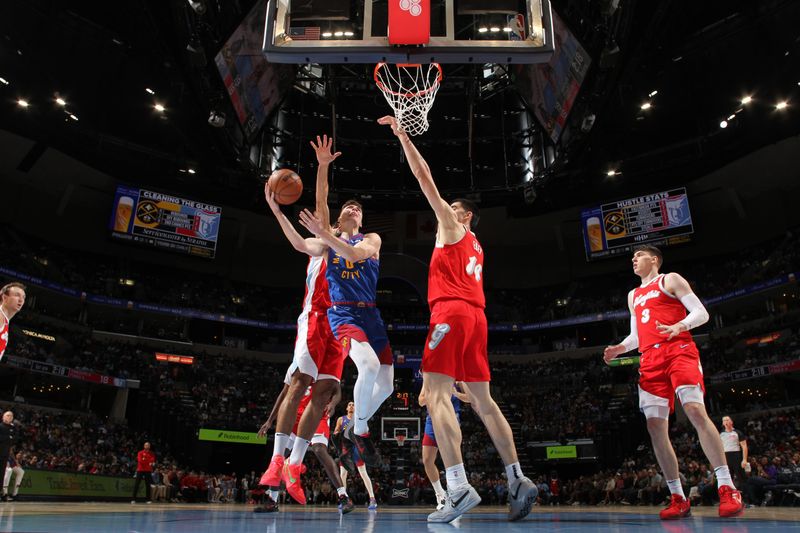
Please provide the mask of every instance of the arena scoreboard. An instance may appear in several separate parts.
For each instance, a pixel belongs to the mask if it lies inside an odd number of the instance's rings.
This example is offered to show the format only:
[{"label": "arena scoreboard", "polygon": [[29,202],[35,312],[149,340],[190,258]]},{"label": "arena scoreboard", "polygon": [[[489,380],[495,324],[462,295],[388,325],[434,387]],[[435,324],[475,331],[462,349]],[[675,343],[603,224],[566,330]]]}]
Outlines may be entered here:
[{"label": "arena scoreboard", "polygon": [[654,245],[672,245],[689,241],[694,230],[686,189],[678,188],[613,202],[581,211],[581,222],[587,260],[615,256],[621,254],[629,254],[638,245],[647,243]]},{"label": "arena scoreboard", "polygon": [[118,186],[116,192],[109,225],[112,237],[190,255],[211,258],[215,256],[221,213],[220,207],[176,196],[143,189]]}]

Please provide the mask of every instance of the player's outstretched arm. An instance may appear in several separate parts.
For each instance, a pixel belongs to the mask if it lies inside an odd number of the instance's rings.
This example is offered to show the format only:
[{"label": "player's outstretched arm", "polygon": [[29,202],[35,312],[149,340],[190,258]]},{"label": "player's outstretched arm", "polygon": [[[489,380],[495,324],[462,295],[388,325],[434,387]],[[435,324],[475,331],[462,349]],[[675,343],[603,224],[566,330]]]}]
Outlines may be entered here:
[{"label": "player's outstretched arm", "polygon": [[334,434],[337,434],[341,432],[343,423],[342,421],[342,417],[339,417],[337,420],[336,425],[334,430]]},{"label": "player's outstretched arm", "polygon": [[408,135],[399,125],[395,117],[385,116],[377,120],[380,124],[391,126],[393,132],[400,141],[410,168],[420,185],[422,191],[435,213],[441,230],[446,232],[462,230],[462,226],[448,203],[443,200],[434,181],[428,164],[411,141]]},{"label": "player's outstretched arm", "polygon": [[667,325],[656,323],[658,331],[670,340],[681,333],[690,330],[706,323],[709,319],[709,315],[706,309],[700,300],[693,292],[688,282],[683,277],[676,273],[667,273],[664,278],[664,287],[665,291],[679,299],[689,313],[685,318],[673,325]]},{"label": "player's outstretched arm", "polygon": [[607,346],[604,351],[604,360],[607,364],[613,359],[638,347],[639,343],[636,316],[633,307],[633,296],[634,292],[632,289],[628,295],[628,305],[630,313],[630,333],[620,344]]},{"label": "player's outstretched arm", "polygon": [[269,415],[267,420],[260,428],[258,432],[258,437],[264,437],[271,427],[274,421],[277,416],[278,411],[286,396],[288,392],[289,385],[285,383],[281,392],[276,399],[272,409]]},{"label": "player's outstretched arm", "polygon": [[329,415],[333,413],[335,408],[341,400],[342,397],[341,386],[337,386],[332,394],[331,398],[326,406],[326,409]]},{"label": "player's outstretched arm", "polygon": [[330,164],[341,155],[341,152],[332,153],[333,139],[324,134],[323,137],[317,136],[315,145],[314,141],[309,142],[316,154],[318,165],[316,180],[315,203],[315,210],[317,215],[324,225],[330,226],[330,215],[328,203],[328,196],[329,186],[328,181]]},{"label": "player's outstretched arm", "polygon": [[365,235],[362,241],[354,245],[349,244],[333,234],[330,227],[325,228],[323,222],[308,210],[306,209],[300,213],[300,222],[303,226],[316,235],[318,235],[322,242],[327,246],[334,249],[340,256],[349,261],[355,262],[370,258],[378,254],[381,246],[381,239],[379,235],[375,233],[370,233]]},{"label": "player's outstretched arm", "polygon": [[322,256],[325,252],[327,248],[323,241],[318,238],[305,238],[300,235],[286,216],[282,213],[273,193],[268,187],[265,187],[265,195],[268,205],[278,221],[284,234],[295,250],[306,254],[310,256]]}]

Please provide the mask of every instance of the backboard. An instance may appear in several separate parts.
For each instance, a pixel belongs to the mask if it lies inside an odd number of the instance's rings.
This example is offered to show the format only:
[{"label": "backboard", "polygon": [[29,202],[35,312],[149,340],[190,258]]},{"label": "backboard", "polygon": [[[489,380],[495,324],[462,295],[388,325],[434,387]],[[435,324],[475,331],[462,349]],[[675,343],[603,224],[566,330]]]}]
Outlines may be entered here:
[{"label": "backboard", "polygon": [[[298,64],[363,63],[448,63],[465,64],[476,63],[526,64],[547,62],[554,51],[552,16],[550,0],[268,0],[263,50],[269,62]],[[390,26],[396,29],[391,42],[398,42],[397,29],[402,28],[415,36],[406,41],[420,44],[390,44]],[[419,32],[421,22],[430,26],[429,32]],[[412,21],[401,20],[401,15]]]}]

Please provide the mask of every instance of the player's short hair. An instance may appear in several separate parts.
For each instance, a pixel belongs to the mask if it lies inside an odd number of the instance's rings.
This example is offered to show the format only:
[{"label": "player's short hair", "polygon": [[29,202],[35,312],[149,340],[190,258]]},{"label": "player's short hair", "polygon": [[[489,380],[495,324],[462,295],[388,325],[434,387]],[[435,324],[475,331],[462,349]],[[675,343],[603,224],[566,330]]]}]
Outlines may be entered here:
[{"label": "player's short hair", "polygon": [[10,290],[13,288],[18,288],[22,290],[22,291],[26,291],[26,286],[19,282],[11,282],[1,287],[0,290],[0,295],[5,295],[9,294]]},{"label": "player's short hair", "polygon": [[641,245],[634,248],[634,254],[639,251],[655,256],[657,259],[657,266],[660,267],[663,263],[663,255],[659,248],[651,245]]},{"label": "player's short hair", "polygon": [[476,203],[468,199],[464,198],[457,198],[452,201],[452,203],[459,203],[463,207],[465,211],[472,213],[472,217],[470,225],[470,229],[474,229],[477,227],[480,217],[479,209]]},{"label": "player's short hair", "polygon": [[363,211],[363,207],[361,203],[354,199],[349,199],[351,200],[348,200],[343,204],[341,208],[342,210],[351,205],[355,205],[356,206]]}]

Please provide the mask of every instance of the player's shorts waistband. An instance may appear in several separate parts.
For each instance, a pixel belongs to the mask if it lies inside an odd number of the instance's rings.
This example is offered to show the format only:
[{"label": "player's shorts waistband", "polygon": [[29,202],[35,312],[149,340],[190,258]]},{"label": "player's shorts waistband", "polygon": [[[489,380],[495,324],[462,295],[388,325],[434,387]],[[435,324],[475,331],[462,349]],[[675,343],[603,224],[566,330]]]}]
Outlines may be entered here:
[{"label": "player's shorts waistband", "polygon": [[354,301],[336,301],[332,302],[332,306],[348,306],[362,308],[376,307],[376,302]]},{"label": "player's shorts waistband", "polygon": [[480,309],[484,309],[486,307],[472,301],[461,298],[455,297],[450,298],[448,297],[441,297],[429,303],[429,308],[433,309],[432,308],[436,305],[440,303],[451,303],[449,302],[458,303],[463,303],[475,308]]}]

